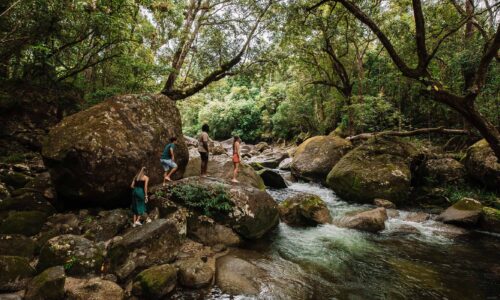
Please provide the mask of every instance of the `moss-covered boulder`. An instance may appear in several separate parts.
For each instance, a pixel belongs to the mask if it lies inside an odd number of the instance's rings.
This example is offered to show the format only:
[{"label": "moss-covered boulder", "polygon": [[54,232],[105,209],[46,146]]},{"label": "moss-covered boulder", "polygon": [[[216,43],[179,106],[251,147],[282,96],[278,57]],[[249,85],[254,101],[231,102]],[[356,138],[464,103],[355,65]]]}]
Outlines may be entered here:
[{"label": "moss-covered boulder", "polygon": [[16,234],[10,235],[12,234],[0,234],[0,255],[16,256],[25,257],[29,259],[33,257],[35,250],[35,246],[36,246],[35,242],[31,239],[25,236]]},{"label": "moss-covered boulder", "polygon": [[47,242],[42,248],[39,257],[37,268],[40,271],[44,270],[50,267],[63,265],[68,275],[85,275],[99,272],[103,264],[104,258],[103,249],[99,248],[96,244],[83,237],[68,234],[55,237],[47,241]]},{"label": "moss-covered boulder", "polygon": [[491,207],[483,207],[482,214],[480,220],[480,225],[482,229],[493,232],[500,233],[500,209],[493,208]]},{"label": "moss-covered boulder", "polygon": [[324,182],[328,173],[347,152],[352,148],[352,144],[348,141],[337,136],[314,136],[316,137],[309,138],[298,147],[294,154],[291,166],[291,171],[294,176],[307,180],[314,181]]},{"label": "moss-covered boulder", "polygon": [[[207,170],[208,176],[221,179],[228,180],[232,179],[233,175],[233,164],[231,158],[226,155],[219,155],[217,156],[210,156]],[[263,180],[251,166],[241,162],[238,178],[241,184],[251,186],[263,190],[266,188]],[[192,149],[190,152],[189,162],[184,173],[184,178],[191,177],[196,177],[200,175],[201,163],[200,155],[196,149]]]},{"label": "moss-covered boulder", "polygon": [[287,199],[279,204],[279,211],[281,220],[289,225],[298,226],[306,226],[331,223],[332,219],[331,218],[329,209],[324,202],[319,196],[312,194],[297,194]]},{"label": "moss-covered boulder", "polygon": [[85,237],[91,240],[96,241],[106,241],[112,238],[120,233],[129,223],[130,218],[128,210],[122,209],[115,209],[108,211],[101,211],[95,218],[91,218],[87,221],[82,223],[82,231]]},{"label": "moss-covered boulder", "polygon": [[[159,199],[153,200],[158,203],[165,201],[173,201],[199,212],[203,214],[206,210],[213,211],[214,219],[219,223],[230,227],[244,238],[251,239],[256,239],[261,237],[266,233],[277,225],[279,221],[279,215],[277,206],[274,200],[267,192],[242,184],[236,184],[213,178],[192,177],[169,183],[166,187],[155,187],[153,191]],[[205,199],[199,199],[197,193],[201,193],[206,190],[211,191],[214,201],[219,201],[219,204],[214,207],[210,201],[200,204]],[[171,191],[179,191],[174,193]],[[217,207],[221,205],[224,207]]]},{"label": "moss-covered boulder", "polygon": [[287,184],[285,180],[278,172],[268,169],[263,169],[257,172],[257,174],[263,179],[264,183],[267,187],[279,189],[286,188]]},{"label": "moss-covered boulder", "polygon": [[465,166],[468,174],[473,178],[490,188],[500,190],[500,164],[486,140],[483,139],[474,144],[468,149],[465,161]]},{"label": "moss-covered boulder", "polygon": [[171,292],[175,288],[177,280],[177,272],[176,268],[168,264],[164,264],[147,269],[138,274],[134,281],[134,286],[133,293],[138,296],[148,299],[161,299]]},{"label": "moss-covered boulder", "polygon": [[453,205],[449,207],[437,217],[437,220],[446,223],[465,226],[472,226],[477,224],[481,215],[483,208],[481,202],[471,198],[463,198],[457,202]]},{"label": "moss-covered boulder", "polygon": [[180,115],[174,101],[163,95],[144,94],[142,95],[123,95],[114,97],[88,109],[64,118],[58,125],[52,128],[43,147],[43,156],[59,196],[66,201],[104,206],[119,203],[126,204],[129,200],[129,187],[131,179],[141,166],[147,166],[151,184],[162,182],[163,169],[159,161],[163,148],[171,136],[179,138],[175,157],[180,169],[177,174],[180,178],[188,160],[188,152],[183,138]]},{"label": "moss-covered boulder", "polygon": [[26,300],[60,300],[65,298],[65,292],[64,288],[66,279],[64,269],[62,266],[56,266],[47,269],[40,274],[33,278],[28,287],[25,297]]},{"label": "moss-covered boulder", "polygon": [[337,220],[334,220],[334,224],[343,227],[374,233],[381,231],[385,229],[385,222],[388,218],[387,213],[385,208],[381,207],[374,209],[357,213],[353,215],[343,217]]},{"label": "moss-covered boulder", "polygon": [[47,216],[45,213],[38,211],[11,211],[5,219],[1,221],[0,228],[0,234],[20,234],[28,236],[31,236],[39,233],[47,218]]},{"label": "moss-covered boulder", "polygon": [[102,279],[97,277],[88,279],[80,279],[76,278],[68,277],[65,284],[66,300],[96,300],[101,299],[112,300],[121,300],[125,298],[125,294],[122,288],[117,284],[111,281]]},{"label": "moss-covered boulder", "polygon": [[8,172],[0,176],[0,180],[15,189],[21,188],[25,186],[32,178],[22,173],[18,172]]},{"label": "moss-covered boulder", "polygon": [[375,198],[382,198],[398,204],[406,202],[410,193],[411,173],[411,164],[414,158],[418,156],[418,151],[409,143],[397,138],[391,137],[384,137],[382,138],[373,138],[350,152],[341,159],[329,173],[327,179],[327,185],[335,191],[338,196],[345,200],[363,203],[372,203]]},{"label": "moss-covered boulder", "polygon": [[425,162],[422,167],[421,174],[423,180],[427,183],[433,185],[440,185],[454,183],[460,183],[465,181],[465,168],[463,164],[456,160],[452,158],[439,158],[435,159],[430,159]]},{"label": "moss-covered boulder", "polygon": [[29,261],[25,257],[11,256],[0,256],[0,291],[16,291],[24,289],[29,281],[35,274],[35,270],[30,266]]},{"label": "moss-covered boulder", "polygon": [[123,236],[114,239],[109,248],[107,256],[111,270],[122,280],[127,278],[134,274],[136,269],[145,268],[155,265],[169,263],[175,260],[179,251],[181,245],[180,240],[180,236],[175,223],[164,219],[158,219],[139,227],[134,228],[126,232]]}]

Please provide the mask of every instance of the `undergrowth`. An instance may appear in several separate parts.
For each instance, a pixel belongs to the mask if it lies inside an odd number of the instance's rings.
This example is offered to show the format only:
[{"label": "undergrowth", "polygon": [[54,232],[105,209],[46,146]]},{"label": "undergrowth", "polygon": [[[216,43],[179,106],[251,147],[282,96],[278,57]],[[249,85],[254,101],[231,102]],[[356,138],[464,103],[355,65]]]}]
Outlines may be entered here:
[{"label": "undergrowth", "polygon": [[205,215],[212,217],[232,211],[233,204],[229,196],[222,185],[209,188],[208,187],[196,184],[186,184],[184,185],[178,185],[172,188],[172,195],[174,199],[183,203],[188,207],[196,209],[200,211]]}]

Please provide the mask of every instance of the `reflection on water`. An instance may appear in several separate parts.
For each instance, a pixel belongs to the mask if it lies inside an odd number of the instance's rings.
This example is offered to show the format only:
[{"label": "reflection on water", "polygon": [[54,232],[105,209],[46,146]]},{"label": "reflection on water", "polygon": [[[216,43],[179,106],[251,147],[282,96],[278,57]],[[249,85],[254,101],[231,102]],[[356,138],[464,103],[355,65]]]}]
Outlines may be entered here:
[{"label": "reflection on water", "polygon": [[[431,220],[408,221],[410,212],[399,211],[399,214],[386,221],[386,230],[378,234],[371,234],[329,225],[306,228],[296,228],[282,224],[268,236],[257,243],[247,244],[245,248],[259,252],[260,256],[247,259],[267,272],[270,276],[261,282],[262,289],[259,299],[500,299],[500,236],[475,232],[464,234],[463,230]],[[293,183],[288,189],[268,192],[279,202],[296,192],[305,192],[317,194],[326,202],[334,218],[340,218],[348,212],[370,208],[370,206],[349,203],[339,200],[332,191],[318,185],[306,183]],[[215,288],[204,299],[230,299]],[[248,299],[243,296],[232,299]]]}]

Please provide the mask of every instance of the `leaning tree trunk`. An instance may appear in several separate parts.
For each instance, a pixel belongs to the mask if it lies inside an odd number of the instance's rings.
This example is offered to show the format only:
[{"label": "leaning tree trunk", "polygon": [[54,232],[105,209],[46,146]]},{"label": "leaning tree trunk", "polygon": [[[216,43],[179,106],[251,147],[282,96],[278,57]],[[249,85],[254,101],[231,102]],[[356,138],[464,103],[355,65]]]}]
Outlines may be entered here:
[{"label": "leaning tree trunk", "polygon": [[470,106],[466,111],[466,113],[462,113],[465,117],[468,122],[476,128],[489,144],[496,156],[498,161],[500,162],[500,133],[493,123],[492,123],[484,117],[476,110],[474,106]]}]

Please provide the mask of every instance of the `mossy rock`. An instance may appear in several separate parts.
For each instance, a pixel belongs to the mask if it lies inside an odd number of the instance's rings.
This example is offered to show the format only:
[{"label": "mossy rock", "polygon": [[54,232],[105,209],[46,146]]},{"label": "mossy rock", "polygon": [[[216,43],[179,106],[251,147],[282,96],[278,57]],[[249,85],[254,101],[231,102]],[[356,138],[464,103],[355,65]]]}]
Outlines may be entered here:
[{"label": "mossy rock", "polygon": [[286,188],[287,184],[283,177],[278,173],[275,171],[268,169],[264,168],[256,172],[262,178],[264,182],[267,187],[279,189]]},{"label": "mossy rock", "polygon": [[473,178],[484,185],[494,190],[500,190],[500,163],[486,140],[483,139],[471,146],[468,150],[464,161],[467,172]]},{"label": "mossy rock", "polygon": [[65,278],[66,280],[64,269],[62,266],[56,266],[47,269],[40,274],[33,278],[33,279],[30,283],[25,296],[25,300],[59,300],[64,299],[65,295],[64,284],[65,286]]},{"label": "mossy rock", "polygon": [[374,198],[379,198],[386,199],[396,204],[400,204],[407,201],[410,193],[411,173],[411,166],[412,162],[418,155],[417,149],[410,144],[400,139],[392,137],[385,137],[381,138],[373,138],[350,152],[341,159],[332,169],[328,175],[326,181],[328,186],[334,190],[341,198],[345,200],[363,203],[373,203]]},{"label": "mossy rock", "polygon": [[45,199],[41,193],[31,190],[25,189],[21,189],[13,192],[12,196],[0,202],[0,211],[9,211],[7,210],[24,211],[28,210],[31,211],[37,211],[42,212],[48,215],[55,213],[55,209],[53,205]]},{"label": "mossy rock", "polygon": [[323,200],[319,196],[312,194],[300,194],[293,196],[280,203],[279,208],[280,216],[283,222],[293,226],[304,226],[322,224],[326,224],[331,222],[331,218],[329,210]]},{"label": "mossy rock", "polygon": [[31,259],[34,255],[36,243],[33,240],[25,236],[16,234],[0,234],[0,255],[5,255],[25,257]]},{"label": "mossy rock", "polygon": [[161,299],[172,291],[173,291],[176,285],[177,279],[177,272],[176,268],[168,264],[163,264],[165,265],[156,266],[145,270],[138,274],[135,279],[134,288],[134,294],[144,297],[148,299]]},{"label": "mossy rock", "polygon": [[496,209],[491,207],[483,207],[482,212],[480,223],[482,229],[493,232],[500,233],[500,209]]},{"label": "mossy rock", "polygon": [[6,219],[4,219],[0,226],[0,234],[20,234],[28,236],[31,236],[39,233],[47,218],[47,214],[43,212],[37,211],[10,211]]},{"label": "mossy rock", "polygon": [[475,199],[469,198],[463,198],[449,208],[448,208],[437,217],[437,220],[446,223],[453,224],[461,226],[472,226],[477,224],[481,215],[483,207],[481,203]]},{"label": "mossy rock", "polygon": [[35,274],[35,270],[30,266],[29,261],[25,257],[11,256],[0,256],[0,270],[2,270],[0,273],[0,291],[15,291],[24,289],[26,285],[30,279]]},{"label": "mossy rock", "polygon": [[12,172],[3,175],[0,177],[1,181],[2,181],[16,189],[24,187],[32,178],[24,174],[17,172]]}]

